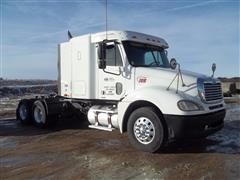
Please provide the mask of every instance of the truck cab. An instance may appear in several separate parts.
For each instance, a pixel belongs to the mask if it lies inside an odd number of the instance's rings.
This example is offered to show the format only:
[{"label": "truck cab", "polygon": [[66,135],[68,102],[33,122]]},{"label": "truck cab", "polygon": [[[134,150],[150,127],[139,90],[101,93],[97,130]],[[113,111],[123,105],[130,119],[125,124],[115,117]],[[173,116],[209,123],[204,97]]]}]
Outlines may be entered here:
[{"label": "truck cab", "polygon": [[[212,76],[208,76],[188,71],[181,70],[180,65],[173,61],[169,62],[167,54],[168,44],[164,39],[150,35],[129,31],[108,31],[94,34],[89,34],[72,38],[67,42],[59,44],[58,73],[58,96],[62,100],[71,104],[85,114],[90,124],[89,127],[101,130],[111,131],[115,129],[119,129],[121,133],[127,132],[131,144],[138,149],[149,152],[154,152],[164,147],[171,139],[190,138],[198,138],[205,137],[221,129],[224,125],[225,109],[220,81]],[[51,102],[46,100],[47,107],[52,107]],[[173,67],[173,63],[178,68]]]}]

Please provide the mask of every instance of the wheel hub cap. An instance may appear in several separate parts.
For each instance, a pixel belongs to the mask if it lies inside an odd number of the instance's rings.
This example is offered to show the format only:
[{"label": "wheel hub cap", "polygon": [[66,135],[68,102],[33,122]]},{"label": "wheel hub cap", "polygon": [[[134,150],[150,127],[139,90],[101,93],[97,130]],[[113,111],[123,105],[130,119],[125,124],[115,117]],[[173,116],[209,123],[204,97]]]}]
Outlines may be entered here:
[{"label": "wheel hub cap", "polygon": [[35,120],[39,123],[44,123],[44,119],[42,109],[41,108],[37,106],[34,110],[34,114]]},{"label": "wheel hub cap", "polygon": [[147,144],[151,143],[154,138],[155,134],[155,129],[153,124],[150,119],[149,119],[145,117],[141,117],[137,119],[134,124],[134,134],[136,138],[139,142],[143,144]]}]

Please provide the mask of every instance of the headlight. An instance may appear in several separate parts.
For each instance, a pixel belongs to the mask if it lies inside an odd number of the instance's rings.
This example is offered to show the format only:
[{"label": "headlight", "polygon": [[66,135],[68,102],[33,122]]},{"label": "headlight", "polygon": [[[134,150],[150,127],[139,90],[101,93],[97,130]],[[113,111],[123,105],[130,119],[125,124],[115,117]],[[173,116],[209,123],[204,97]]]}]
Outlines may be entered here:
[{"label": "headlight", "polygon": [[199,105],[196,103],[192,101],[186,100],[181,100],[177,103],[179,108],[179,109],[183,111],[196,111],[203,110],[203,108]]}]

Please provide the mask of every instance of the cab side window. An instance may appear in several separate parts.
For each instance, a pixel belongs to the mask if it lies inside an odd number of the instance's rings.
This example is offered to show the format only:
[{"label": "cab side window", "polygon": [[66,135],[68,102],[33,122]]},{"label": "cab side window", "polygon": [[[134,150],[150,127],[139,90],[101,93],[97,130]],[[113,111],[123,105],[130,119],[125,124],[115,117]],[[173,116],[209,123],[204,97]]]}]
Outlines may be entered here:
[{"label": "cab side window", "polygon": [[120,66],[124,65],[122,63],[122,61],[119,49],[117,45],[115,44],[110,44],[112,45],[107,45],[106,52],[106,65],[109,66]]}]

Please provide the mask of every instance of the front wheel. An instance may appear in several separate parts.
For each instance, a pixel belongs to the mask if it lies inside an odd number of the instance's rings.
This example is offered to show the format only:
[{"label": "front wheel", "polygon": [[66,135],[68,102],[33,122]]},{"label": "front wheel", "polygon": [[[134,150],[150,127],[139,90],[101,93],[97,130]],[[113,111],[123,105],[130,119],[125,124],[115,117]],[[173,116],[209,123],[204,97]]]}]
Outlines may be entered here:
[{"label": "front wheel", "polygon": [[164,146],[166,138],[165,134],[165,130],[163,125],[163,121],[157,113],[154,108],[150,107],[141,107],[132,112],[132,113],[129,118],[127,127],[128,135],[130,142],[134,147],[140,150],[148,152],[155,152],[162,148]]}]

